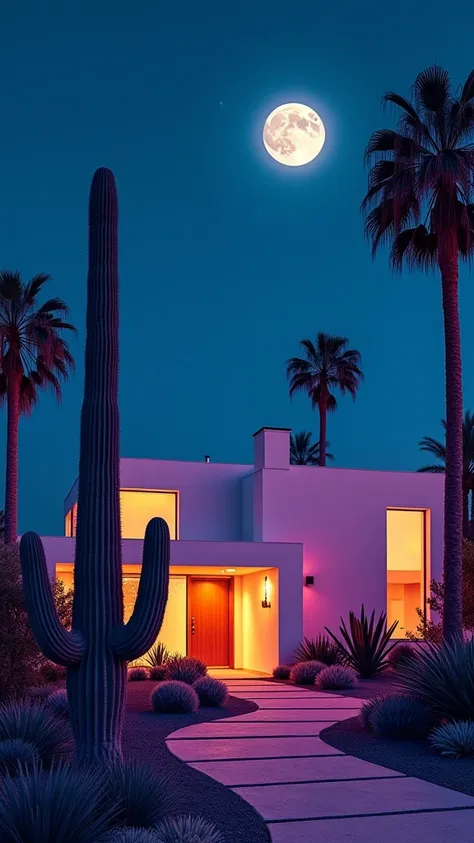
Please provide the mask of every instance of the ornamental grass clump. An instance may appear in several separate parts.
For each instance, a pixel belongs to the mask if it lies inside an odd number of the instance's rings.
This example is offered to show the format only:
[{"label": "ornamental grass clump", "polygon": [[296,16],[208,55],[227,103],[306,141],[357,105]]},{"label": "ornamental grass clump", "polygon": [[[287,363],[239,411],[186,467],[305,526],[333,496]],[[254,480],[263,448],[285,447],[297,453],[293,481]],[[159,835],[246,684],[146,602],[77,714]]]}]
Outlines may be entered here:
[{"label": "ornamental grass clump", "polygon": [[326,627],[328,633],[340,651],[343,662],[351,667],[363,678],[372,678],[379,675],[387,669],[389,653],[398,645],[390,641],[398,624],[397,620],[387,629],[386,615],[383,611],[375,624],[375,611],[373,611],[369,620],[362,605],[360,617],[355,616],[354,612],[349,612],[349,628],[341,617],[340,631],[342,640],[339,639]]},{"label": "ornamental grass clump", "polygon": [[153,667],[149,668],[149,678],[154,681],[158,681],[160,682],[166,680],[166,665],[156,665]]},{"label": "ornamental grass clump", "polygon": [[107,795],[107,802],[110,807],[118,805],[117,822],[120,826],[147,828],[151,829],[167,814],[173,810],[175,804],[172,791],[165,779],[158,778],[152,768],[135,760],[124,762],[111,762],[99,765],[103,774]]},{"label": "ornamental grass clump", "polygon": [[72,747],[72,734],[69,722],[64,718],[60,718],[45,706],[34,705],[26,701],[5,704],[0,707],[0,741],[19,739],[34,746],[41,761],[49,761],[53,758],[57,758],[70,752]]},{"label": "ornamental grass clump", "polygon": [[365,729],[373,730],[371,719],[373,712],[379,700],[384,699],[386,695],[377,695],[373,697],[366,700],[362,706],[360,710],[360,715],[361,721]]},{"label": "ornamental grass clump", "polygon": [[157,836],[155,831],[141,828],[126,828],[113,832],[104,838],[103,839],[102,843],[157,843]]},{"label": "ornamental grass clump", "polygon": [[149,677],[148,671],[142,667],[136,667],[128,669],[128,681],[146,681]]},{"label": "ornamental grass clump", "polygon": [[413,697],[399,694],[390,694],[378,699],[375,703],[369,717],[371,728],[378,736],[383,737],[405,739],[414,739],[426,737],[432,725],[432,714],[424,702]]},{"label": "ornamental grass clump", "polygon": [[214,825],[202,818],[197,816],[188,816],[187,815],[166,818],[156,829],[156,843],[224,843],[224,838]]},{"label": "ornamental grass clump", "polygon": [[392,669],[396,670],[405,663],[417,658],[418,652],[415,645],[404,642],[400,642],[388,653],[387,660]]},{"label": "ornamental grass clump", "polygon": [[69,705],[67,693],[65,689],[59,689],[50,694],[45,701],[46,705],[53,713],[59,717],[69,717]]},{"label": "ornamental grass clump", "polygon": [[292,666],[290,673],[290,681],[295,684],[308,685],[313,685],[318,674],[326,667],[323,663],[318,661],[303,661]]},{"label": "ornamental grass clump", "polygon": [[436,718],[461,721],[474,720],[474,639],[467,641],[457,641],[438,644],[427,644],[419,651],[417,659],[401,665],[398,676],[398,684],[405,691],[422,699],[431,707]]},{"label": "ornamental grass clump", "polygon": [[333,664],[324,668],[318,675],[316,681],[317,686],[322,690],[338,690],[354,688],[358,682],[358,678],[357,674],[351,667],[337,664]]},{"label": "ornamental grass clump", "polygon": [[151,699],[153,710],[158,713],[191,713],[196,711],[199,707],[199,698],[195,689],[187,683],[175,680],[161,682],[153,691]]},{"label": "ornamental grass clump", "polygon": [[457,721],[443,724],[436,728],[429,736],[429,741],[433,748],[439,751],[441,755],[449,758],[470,757],[474,756],[474,721]]},{"label": "ornamental grass clump", "polygon": [[194,683],[193,687],[198,695],[201,706],[224,707],[228,699],[228,689],[225,683],[209,676],[203,676]]},{"label": "ornamental grass clump", "polygon": [[285,665],[279,665],[273,669],[273,677],[278,680],[289,680],[290,676],[292,665],[288,665],[284,664]]},{"label": "ornamental grass clump", "polygon": [[204,662],[198,659],[190,657],[178,657],[170,660],[167,664],[166,678],[170,680],[174,680],[192,685],[202,676],[207,675],[207,668]]},{"label": "ornamental grass clump", "polygon": [[319,661],[328,666],[341,662],[341,653],[339,647],[326,636],[321,634],[316,638],[309,638],[305,637],[302,643],[295,649],[295,655],[298,662],[307,661]]},{"label": "ornamental grass clump", "polygon": [[14,775],[22,769],[39,761],[39,756],[36,747],[31,743],[26,742],[21,739],[0,740],[0,775],[8,774]]}]

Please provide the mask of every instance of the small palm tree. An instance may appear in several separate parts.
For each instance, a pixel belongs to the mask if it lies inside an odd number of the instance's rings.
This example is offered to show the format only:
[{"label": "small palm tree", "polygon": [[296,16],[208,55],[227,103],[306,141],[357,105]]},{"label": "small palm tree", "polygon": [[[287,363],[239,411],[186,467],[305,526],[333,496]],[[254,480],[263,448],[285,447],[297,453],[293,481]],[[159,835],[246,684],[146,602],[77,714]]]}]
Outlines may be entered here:
[{"label": "small palm tree", "polygon": [[7,402],[7,446],[4,538],[6,543],[14,543],[17,537],[18,499],[18,431],[20,414],[30,414],[38,398],[38,390],[51,386],[59,399],[61,395],[60,378],[66,379],[74,363],[66,342],[61,335],[63,331],[76,331],[73,326],[62,320],[68,309],[60,298],[51,298],[38,307],[37,298],[50,275],[37,274],[28,282],[23,282],[18,271],[1,270],[0,275],[0,399]]},{"label": "small palm tree", "polygon": [[[312,433],[304,431],[290,435],[290,463],[293,465],[311,465],[309,466],[319,465],[320,459],[320,454],[319,441],[311,445],[311,439]],[[330,460],[334,459],[332,454],[326,452],[326,458]]]},{"label": "small palm tree", "polygon": [[300,344],[303,356],[289,359],[286,365],[290,397],[299,390],[306,391],[311,400],[313,408],[318,407],[320,419],[320,433],[319,437],[320,449],[319,466],[326,466],[327,420],[327,413],[335,411],[337,407],[336,399],[331,390],[338,389],[343,393],[349,392],[354,399],[363,376],[360,366],[362,357],[358,351],[347,349],[348,340],[342,337],[332,336],[322,332],[318,332],[315,345],[310,339],[303,339]]},{"label": "small palm tree", "polygon": [[372,242],[373,255],[382,244],[391,243],[391,264],[399,270],[405,262],[409,268],[439,268],[441,279],[444,322],[446,384],[446,464],[444,530],[444,568],[445,600],[443,621],[445,638],[462,636],[462,527],[463,509],[462,486],[463,464],[462,432],[463,410],[461,351],[458,294],[458,258],[468,259],[474,251],[474,72],[473,70],[457,96],[452,93],[448,72],[435,66],[422,71],[416,79],[409,100],[393,92],[386,93],[382,102],[394,105],[399,111],[397,129],[379,129],[370,138],[365,154],[370,166],[368,191],[362,206],[366,213],[366,231]]},{"label": "small palm tree", "polygon": [[[469,495],[474,489],[474,414],[466,410],[463,422],[463,478],[462,482],[463,504],[463,534],[465,538],[470,538]],[[420,472],[439,473],[446,473],[446,445],[431,437],[424,437],[419,444],[419,449],[435,456],[439,463],[426,465],[417,470]],[[446,421],[442,420],[442,425],[446,434]]]}]

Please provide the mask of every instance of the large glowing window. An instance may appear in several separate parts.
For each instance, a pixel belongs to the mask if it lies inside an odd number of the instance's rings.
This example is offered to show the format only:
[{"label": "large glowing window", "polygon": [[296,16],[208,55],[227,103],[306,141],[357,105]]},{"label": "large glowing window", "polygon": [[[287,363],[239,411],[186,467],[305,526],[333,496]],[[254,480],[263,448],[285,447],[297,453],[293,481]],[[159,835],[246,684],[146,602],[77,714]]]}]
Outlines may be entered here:
[{"label": "large glowing window", "polygon": [[[171,539],[178,539],[178,492],[128,489],[120,491],[121,520],[122,538],[126,539],[135,538],[143,538],[147,524],[154,517],[162,517],[168,524]],[[75,504],[66,516],[65,523],[65,536],[76,536],[77,512],[77,504]]]},{"label": "large glowing window", "polygon": [[408,631],[415,632],[419,621],[416,608],[426,609],[425,601],[426,591],[426,512],[421,510],[388,509],[387,514],[387,621],[390,626],[397,619],[398,624],[394,637],[405,638]]}]

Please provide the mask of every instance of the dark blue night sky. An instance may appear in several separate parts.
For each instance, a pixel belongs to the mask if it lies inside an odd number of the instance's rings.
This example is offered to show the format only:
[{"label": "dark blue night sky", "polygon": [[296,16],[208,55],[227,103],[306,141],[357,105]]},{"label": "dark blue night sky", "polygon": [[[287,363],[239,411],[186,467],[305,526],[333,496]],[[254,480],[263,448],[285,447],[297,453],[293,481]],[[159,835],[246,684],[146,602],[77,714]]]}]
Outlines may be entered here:
[{"label": "dark blue night sky", "polygon": [[[346,335],[363,356],[365,381],[355,404],[342,398],[337,414],[329,419],[328,437],[338,466],[413,470],[422,462],[416,444],[423,435],[441,435],[439,420],[443,413],[443,344],[439,278],[417,274],[391,275],[385,253],[372,262],[358,209],[367,183],[362,154],[371,131],[394,120],[380,111],[380,97],[388,88],[407,94],[416,74],[430,63],[445,64],[457,85],[474,66],[472,1],[462,0],[452,15],[444,1],[401,0],[395,6],[373,1],[328,3],[242,0],[239,4],[108,0],[8,0],[2,11],[0,184],[0,264],[28,276],[41,270],[53,274],[50,292],[65,297],[80,333],[73,345],[78,371],[65,388],[61,407],[47,394],[20,430],[20,530],[34,529],[45,534],[62,532],[62,500],[76,474],[83,369],[88,187],[95,167],[105,165],[115,170],[120,203],[121,337],[121,455],[171,459],[251,462],[253,432],[263,424],[318,431],[317,418],[304,398],[288,400],[284,361],[298,352],[299,339],[320,330]],[[260,143],[265,115],[281,102],[297,100],[314,107],[325,122],[328,140],[321,156],[307,168],[283,168],[267,156]],[[474,409],[473,339],[474,288],[466,268],[461,277],[465,406]],[[1,411],[1,443],[5,441],[5,411]],[[3,497],[4,448],[2,444],[0,474]]]}]

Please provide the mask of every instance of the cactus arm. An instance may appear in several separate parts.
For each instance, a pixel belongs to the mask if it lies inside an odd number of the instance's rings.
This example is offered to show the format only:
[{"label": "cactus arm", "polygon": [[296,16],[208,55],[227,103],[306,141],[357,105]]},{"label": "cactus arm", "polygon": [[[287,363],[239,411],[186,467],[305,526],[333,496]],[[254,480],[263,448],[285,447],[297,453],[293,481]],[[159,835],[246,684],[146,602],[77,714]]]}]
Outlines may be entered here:
[{"label": "cactus arm", "polygon": [[137,597],[133,613],[127,624],[116,627],[111,631],[110,645],[115,656],[124,660],[131,661],[146,653],[155,642],[162,624],[168,596],[170,548],[170,541],[168,525],[162,518],[153,518],[147,526],[144,541],[142,569]]},{"label": "cactus arm", "polygon": [[20,554],[24,594],[33,633],[38,644],[48,659],[58,664],[67,666],[78,663],[84,651],[84,644],[81,636],[76,632],[68,632],[60,622],[56,609],[47,568],[44,550],[40,537],[35,533],[29,532],[23,535],[20,544]]}]

